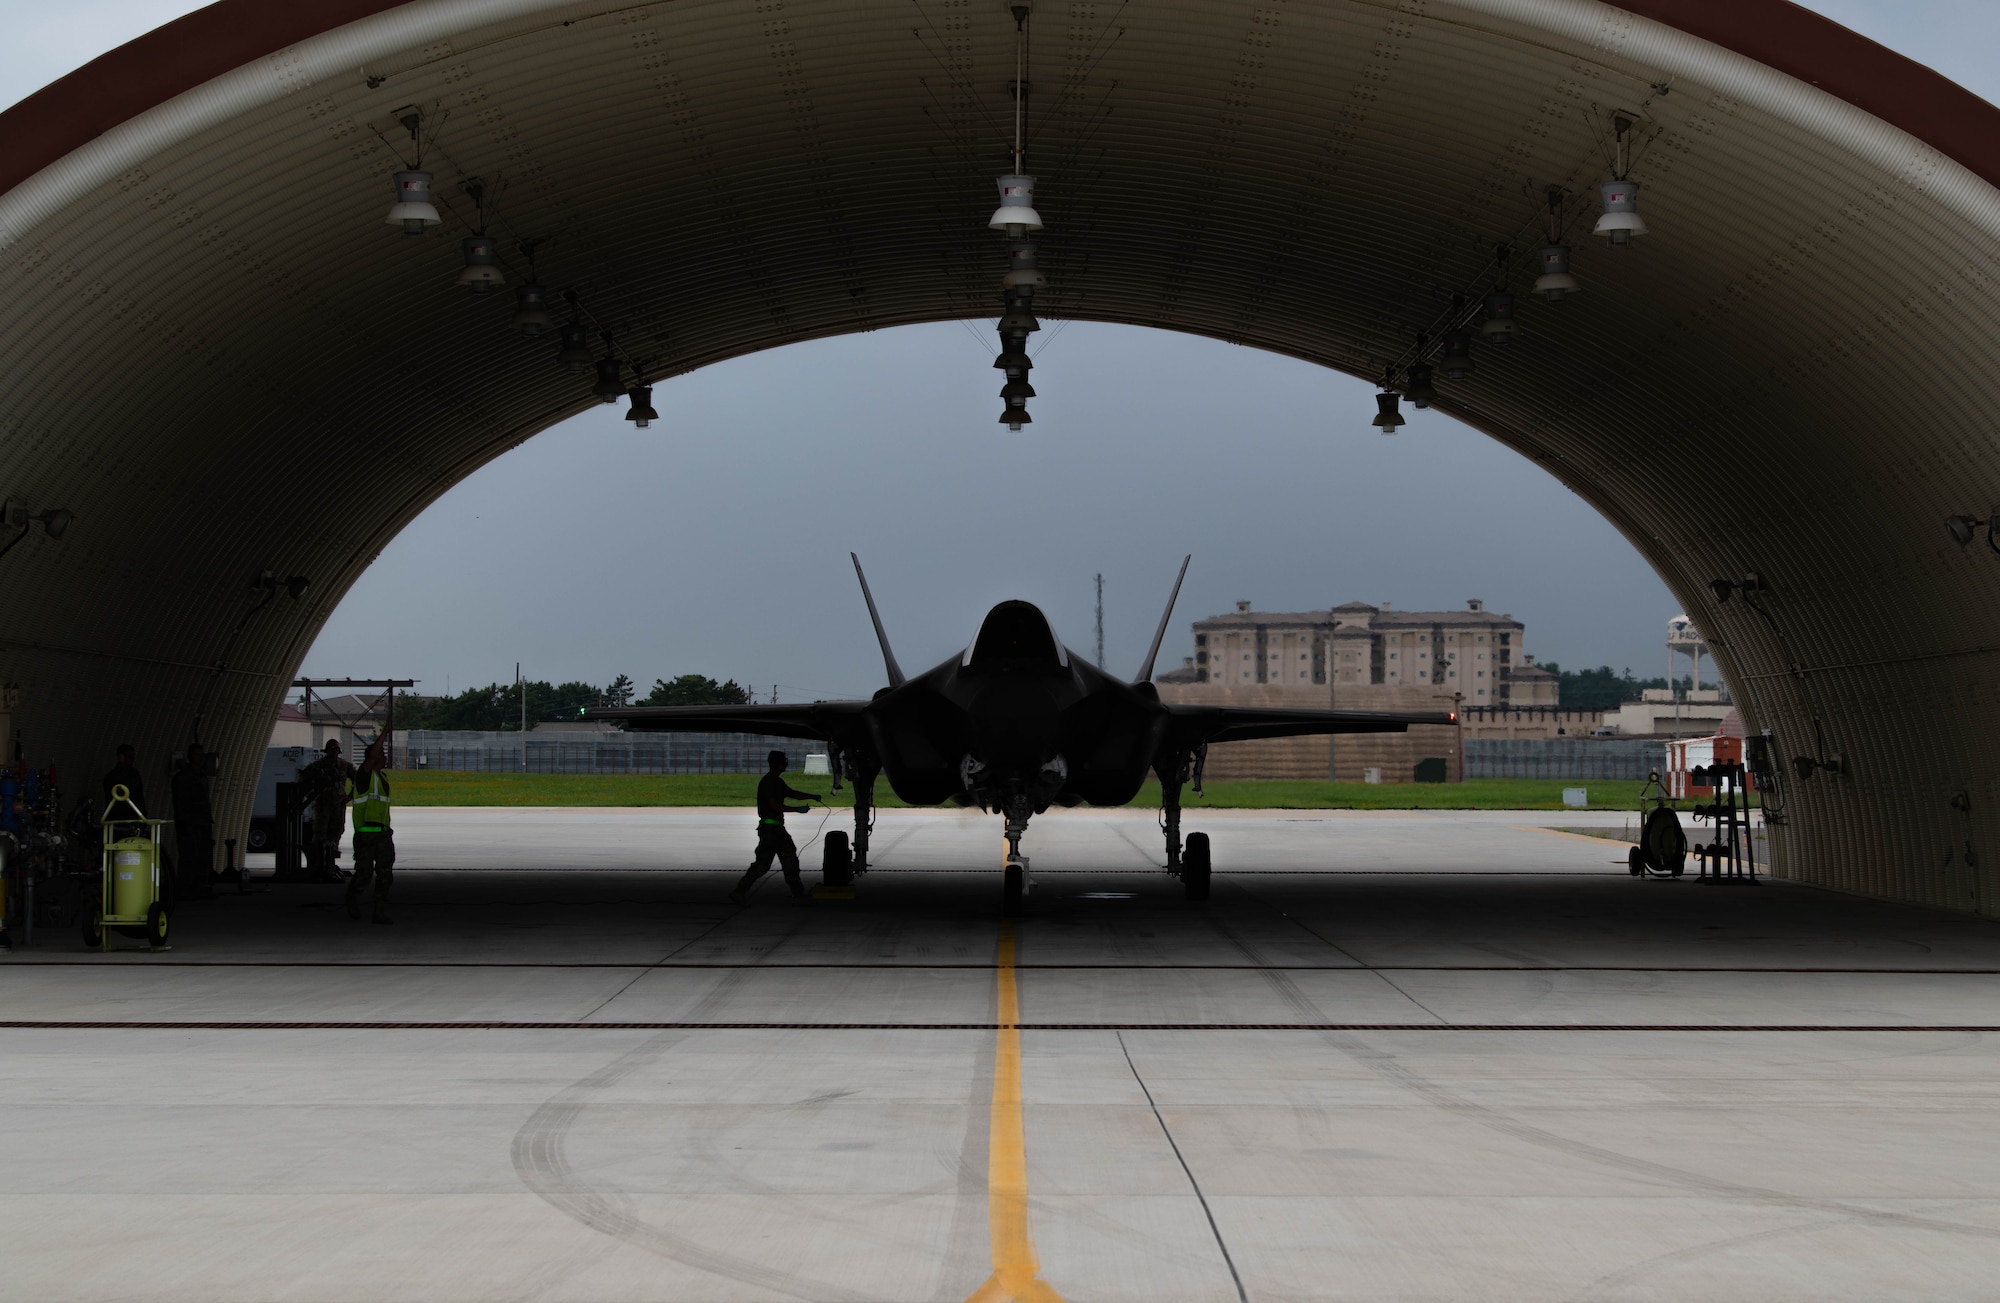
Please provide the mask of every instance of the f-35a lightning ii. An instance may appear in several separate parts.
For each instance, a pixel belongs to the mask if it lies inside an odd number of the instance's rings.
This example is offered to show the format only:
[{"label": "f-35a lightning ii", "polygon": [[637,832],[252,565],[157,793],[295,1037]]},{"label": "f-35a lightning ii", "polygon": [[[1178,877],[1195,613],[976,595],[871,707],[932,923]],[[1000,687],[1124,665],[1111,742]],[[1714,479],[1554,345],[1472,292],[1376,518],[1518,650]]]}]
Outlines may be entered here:
[{"label": "f-35a lightning ii", "polygon": [[837,785],[842,773],[855,785],[855,829],[851,847],[842,833],[826,838],[825,885],[844,886],[850,874],[866,872],[874,782],[882,774],[906,804],[975,806],[1004,816],[1007,850],[1002,867],[1004,908],[1015,913],[1031,882],[1020,843],[1031,817],[1055,805],[1121,806],[1135,798],[1150,770],[1162,783],[1167,870],[1181,877],[1188,899],[1207,898],[1211,855],[1206,834],[1193,832],[1182,847],[1180,792],[1191,780],[1198,794],[1206,749],[1211,743],[1287,736],[1405,731],[1412,724],[1451,724],[1455,714],[1249,708],[1162,702],[1151,676],[1189,562],[1185,559],[1146,658],[1134,680],[1125,683],[1068,651],[1037,606],[1013,599],[992,607],[964,652],[911,679],[896,660],[857,557],[852,558],[884,660],[888,683],[869,700],[794,704],[594,708],[585,718],[623,721],[631,730],[752,733],[824,741]]}]

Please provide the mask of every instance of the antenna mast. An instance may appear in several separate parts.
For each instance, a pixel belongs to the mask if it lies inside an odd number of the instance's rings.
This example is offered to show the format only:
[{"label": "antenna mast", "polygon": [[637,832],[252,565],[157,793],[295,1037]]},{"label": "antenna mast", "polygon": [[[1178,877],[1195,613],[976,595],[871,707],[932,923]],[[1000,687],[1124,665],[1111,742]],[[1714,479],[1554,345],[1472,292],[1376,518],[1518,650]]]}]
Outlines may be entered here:
[{"label": "antenna mast", "polygon": [[1095,663],[1100,667],[1105,663],[1103,601],[1103,577],[1101,573],[1095,576],[1096,603],[1095,610]]}]

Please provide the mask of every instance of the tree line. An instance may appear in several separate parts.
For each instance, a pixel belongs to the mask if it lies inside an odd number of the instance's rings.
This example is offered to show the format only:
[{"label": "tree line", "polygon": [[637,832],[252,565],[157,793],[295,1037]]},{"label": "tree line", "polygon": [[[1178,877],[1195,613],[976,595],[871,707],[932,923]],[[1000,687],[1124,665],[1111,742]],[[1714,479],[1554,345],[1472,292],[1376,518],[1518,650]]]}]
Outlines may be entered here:
[{"label": "tree line", "polygon": [[[1564,671],[1556,661],[1541,661],[1538,666],[1559,676],[1559,706],[1565,710],[1592,712],[1615,711],[1625,702],[1642,700],[1643,690],[1668,688],[1668,681],[1662,677],[1637,679],[1628,667],[1620,674],[1605,666],[1577,671]],[[1692,685],[1685,677],[1676,680],[1673,686],[1684,689]]]},{"label": "tree line", "polygon": [[688,674],[671,679],[656,679],[650,691],[642,698],[630,678],[623,674],[601,687],[578,681],[556,684],[531,680],[521,685],[497,682],[449,696],[424,696],[401,690],[396,694],[396,724],[399,729],[454,731],[514,731],[521,727],[523,694],[530,728],[537,723],[577,720],[584,709],[597,706],[652,705],[710,705],[747,704],[753,699],[749,690],[732,680],[720,682],[704,675]]}]

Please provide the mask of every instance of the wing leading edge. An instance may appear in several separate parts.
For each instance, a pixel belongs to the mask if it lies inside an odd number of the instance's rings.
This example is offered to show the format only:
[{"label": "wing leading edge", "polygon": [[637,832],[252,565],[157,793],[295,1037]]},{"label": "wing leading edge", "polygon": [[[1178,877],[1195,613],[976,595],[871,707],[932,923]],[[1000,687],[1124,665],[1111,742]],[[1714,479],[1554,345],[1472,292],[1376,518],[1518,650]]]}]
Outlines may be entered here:
[{"label": "wing leading edge", "polygon": [[1223,742],[1310,735],[1403,732],[1413,725],[1449,725],[1457,722],[1451,712],[1371,712],[1169,704],[1169,736],[1175,744],[1186,746]]}]

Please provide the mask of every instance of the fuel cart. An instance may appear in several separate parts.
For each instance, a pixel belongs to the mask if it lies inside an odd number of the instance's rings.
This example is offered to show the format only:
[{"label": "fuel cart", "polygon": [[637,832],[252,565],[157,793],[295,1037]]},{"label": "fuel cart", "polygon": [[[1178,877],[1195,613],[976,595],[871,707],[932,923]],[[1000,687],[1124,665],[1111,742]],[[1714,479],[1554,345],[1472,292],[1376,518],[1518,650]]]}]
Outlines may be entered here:
[{"label": "fuel cart", "polygon": [[83,943],[108,952],[111,948],[112,932],[144,940],[152,952],[168,949],[169,915],[161,898],[161,829],[169,821],[146,818],[133,801],[127,787],[116,784],[102,820],[103,869],[100,898],[96,907],[81,910]]}]

